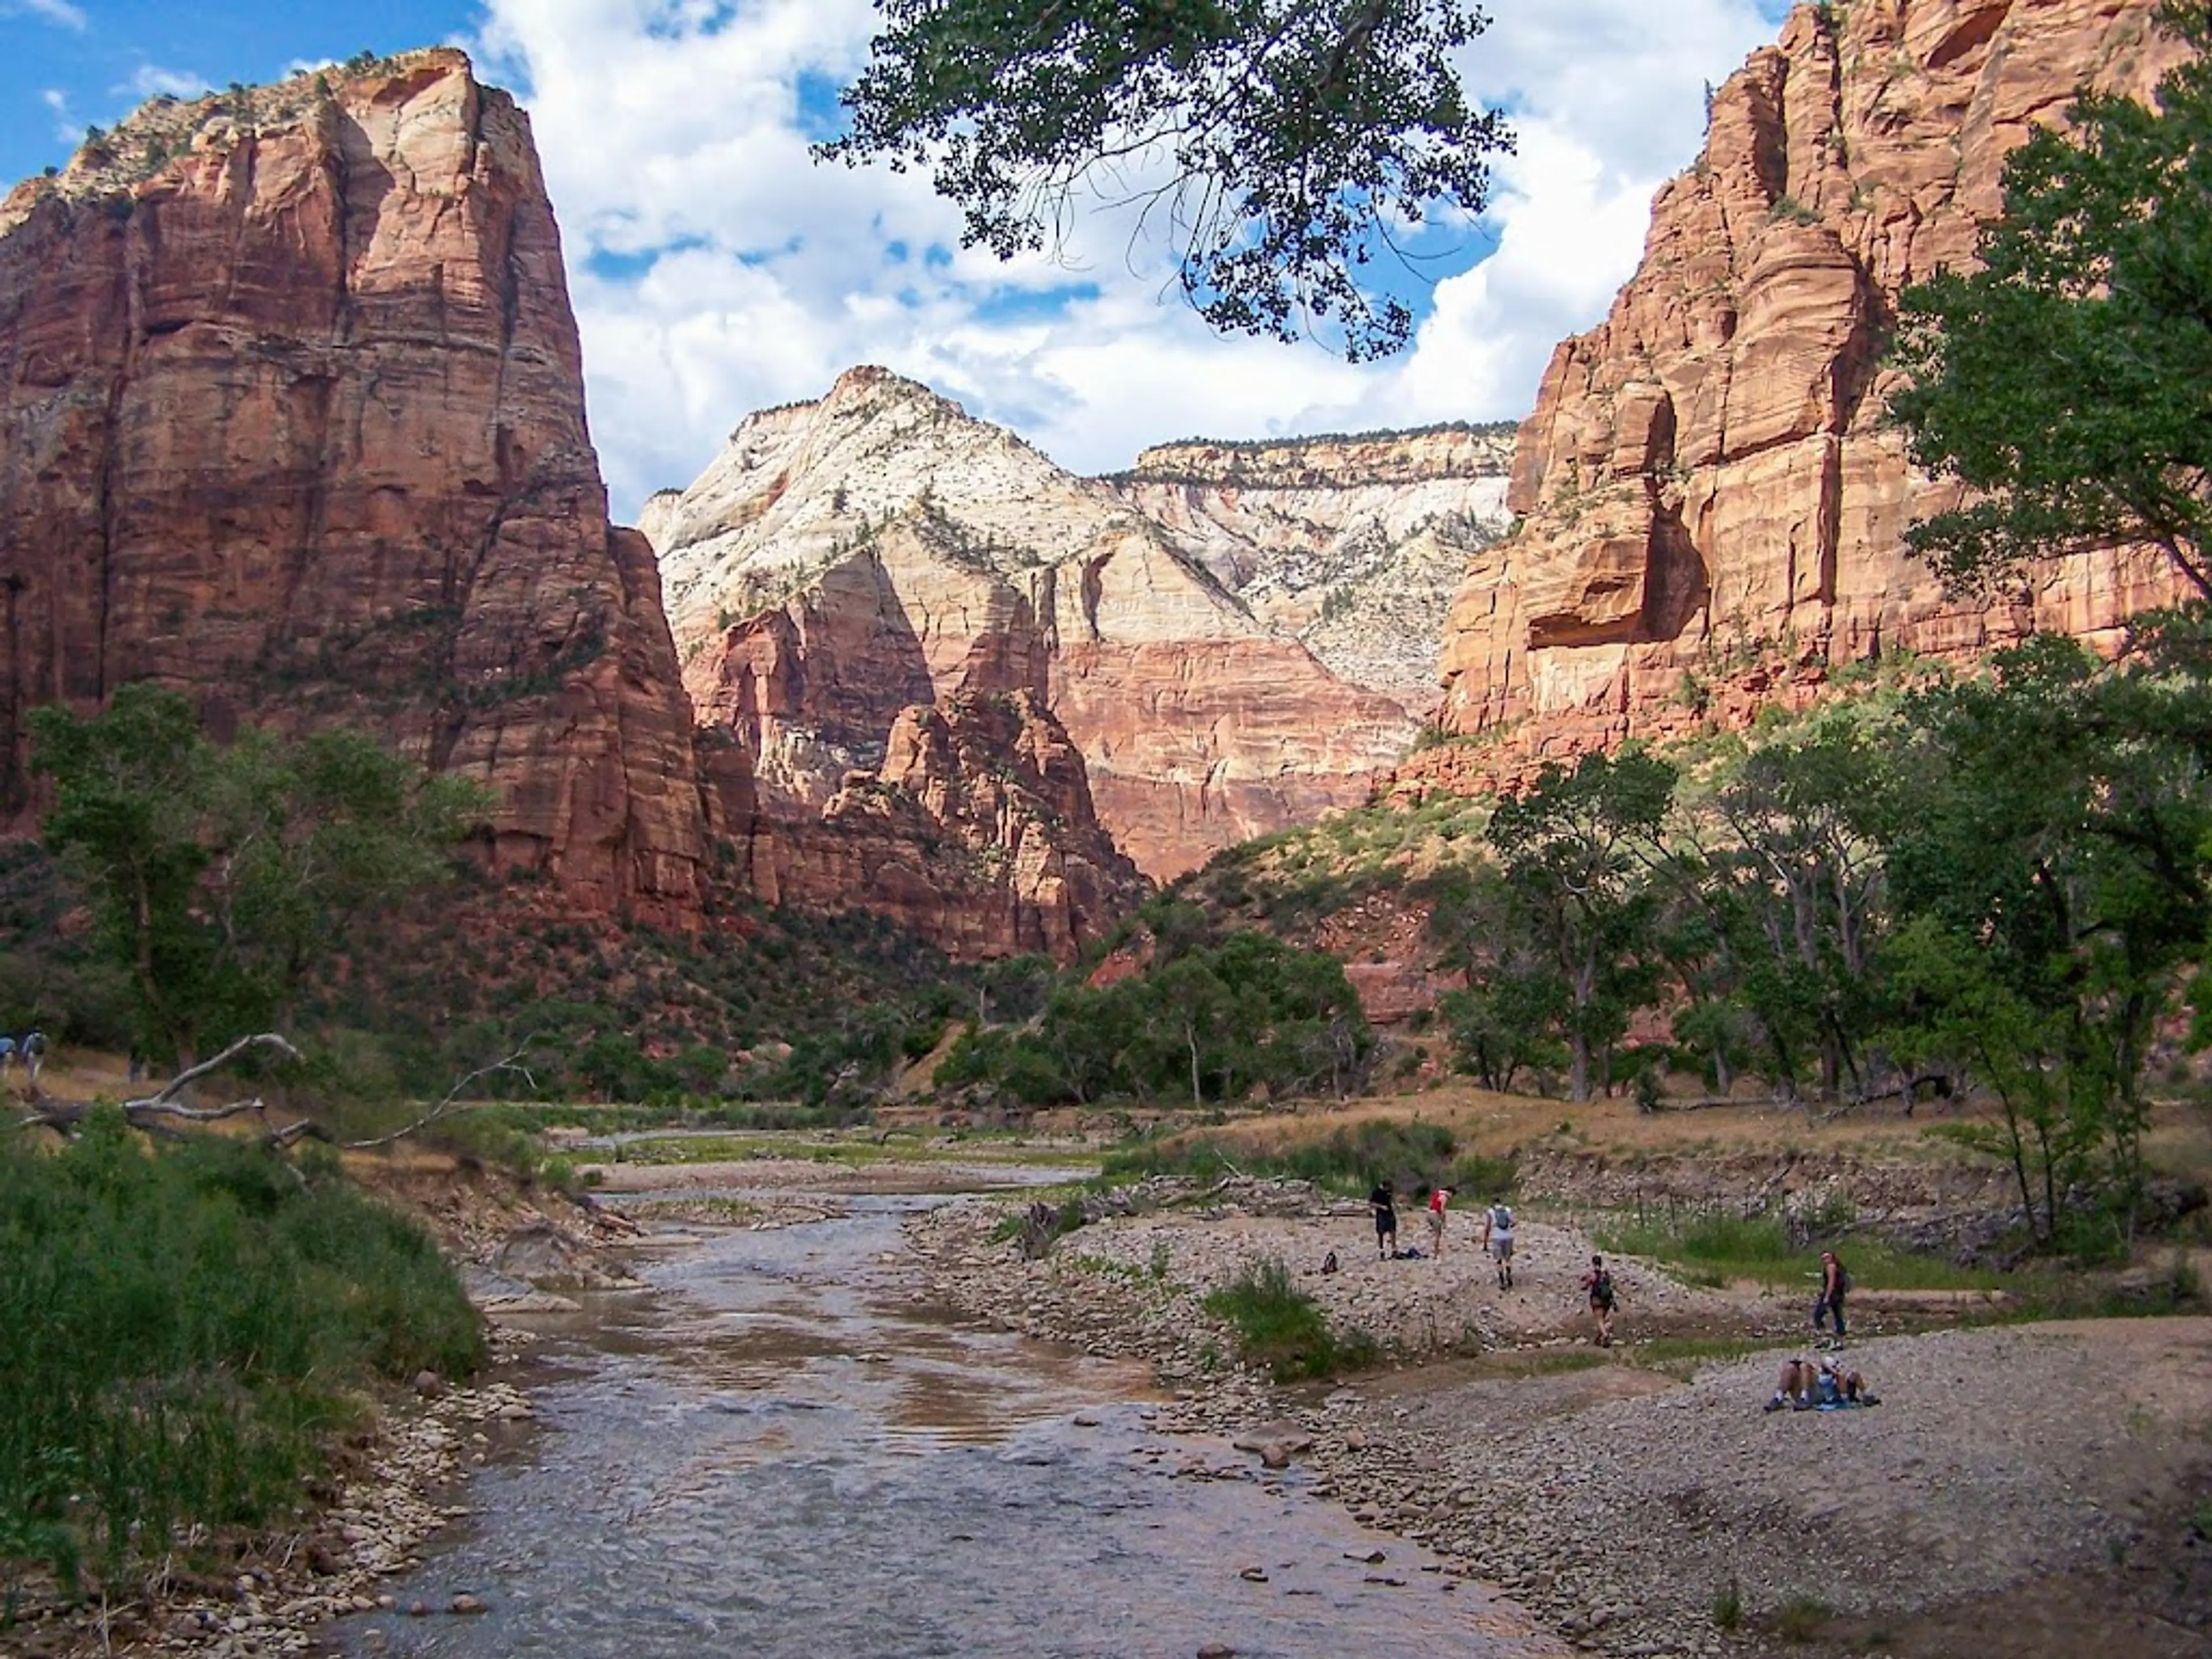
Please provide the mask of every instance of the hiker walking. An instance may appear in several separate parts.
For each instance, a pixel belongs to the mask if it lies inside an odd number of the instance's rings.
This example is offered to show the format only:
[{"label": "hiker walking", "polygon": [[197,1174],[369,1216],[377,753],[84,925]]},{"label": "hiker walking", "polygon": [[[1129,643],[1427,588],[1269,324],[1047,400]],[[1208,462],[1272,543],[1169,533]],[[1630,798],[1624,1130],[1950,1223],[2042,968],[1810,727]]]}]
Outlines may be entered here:
[{"label": "hiker walking", "polygon": [[1443,1254],[1449,1203],[1453,1195],[1452,1189],[1440,1185],[1431,1189],[1426,1211],[1426,1223],[1433,1255],[1440,1260]]},{"label": "hiker walking", "polygon": [[1583,1275],[1583,1283],[1597,1328],[1596,1341],[1600,1346],[1609,1347],[1613,1340],[1612,1322],[1616,1304],[1616,1292],[1613,1278],[1605,1266],[1601,1255],[1593,1255],[1589,1271]]},{"label": "hiker walking", "polygon": [[1825,1331],[1828,1317],[1832,1315],[1836,1342],[1840,1346],[1846,1339],[1844,1302],[1851,1285],[1848,1273],[1833,1250],[1824,1250],[1820,1255],[1821,1287],[1811,1316],[1816,1332]]},{"label": "hiker walking", "polygon": [[1516,1221],[1513,1212],[1502,1197],[1494,1200],[1485,1212],[1483,1249],[1494,1261],[1498,1287],[1503,1291],[1511,1289]]},{"label": "hiker walking", "polygon": [[1396,1249],[1397,1221],[1392,1182],[1383,1178],[1371,1191],[1368,1200],[1372,1212],[1380,1259],[1389,1259]]},{"label": "hiker walking", "polygon": [[35,1030],[27,1034],[22,1040],[21,1050],[29,1083],[34,1090],[46,1048],[46,1041],[42,1032]]}]

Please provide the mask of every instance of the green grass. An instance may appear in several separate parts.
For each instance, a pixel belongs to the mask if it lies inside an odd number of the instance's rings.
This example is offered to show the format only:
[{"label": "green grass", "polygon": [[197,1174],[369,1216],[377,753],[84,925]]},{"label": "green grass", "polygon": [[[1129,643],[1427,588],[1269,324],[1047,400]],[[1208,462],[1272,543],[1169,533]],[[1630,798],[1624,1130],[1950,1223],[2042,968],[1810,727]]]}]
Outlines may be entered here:
[{"label": "green grass", "polygon": [[1740,1582],[1733,1577],[1728,1583],[1715,1592],[1711,1607],[1713,1624],[1720,1631],[1732,1632],[1742,1624],[1744,1609]]},{"label": "green grass", "polygon": [[1266,1368],[1278,1382],[1322,1378],[1373,1361],[1372,1344],[1358,1338],[1340,1338],[1329,1328],[1316,1303],[1294,1286],[1287,1268],[1279,1258],[1269,1258],[1246,1268],[1236,1281],[1203,1298],[1205,1310],[1228,1322],[1237,1335],[1240,1353],[1247,1363]]},{"label": "green grass", "polygon": [[189,1528],[275,1525],[294,1511],[331,1434],[359,1420],[360,1390],[377,1377],[404,1377],[421,1367],[465,1375],[483,1358],[482,1326],[432,1241],[412,1224],[351,1188],[326,1154],[295,1166],[256,1146],[209,1136],[148,1152],[117,1115],[95,1116],[80,1139],[56,1155],[0,1140],[0,1561],[42,1564],[69,1585],[88,1566],[106,1583],[160,1554]]},{"label": "green grass", "polygon": [[1816,1290],[1819,1251],[1825,1244],[1837,1249],[1850,1270],[1854,1293],[1872,1290],[1995,1290],[2012,1287],[2012,1277],[1988,1269],[1962,1267],[1940,1256],[1907,1251],[1871,1240],[1854,1239],[1800,1244],[1793,1243],[1781,1218],[1771,1215],[1744,1217],[1722,1212],[1703,1212],[1668,1220],[1617,1218],[1591,1230],[1600,1248],[1608,1252],[1662,1262],[1689,1282],[1717,1286],[1743,1280],[1784,1288],[1801,1285],[1810,1297]]},{"label": "green grass", "polygon": [[1774,1620],[1778,1632],[1786,1642],[1808,1643],[1816,1636],[1831,1615],[1831,1610],[1826,1603],[1815,1597],[1800,1593],[1789,1597],[1777,1609]]},{"label": "green grass", "polygon": [[1049,1169],[1089,1170],[1097,1163],[1095,1155],[1062,1146],[1035,1146],[978,1137],[945,1146],[918,1136],[882,1135],[862,1139],[817,1139],[802,1135],[754,1134],[688,1134],[625,1141],[617,1147],[583,1154],[593,1160],[651,1165],[735,1162],[780,1158],[861,1166],[886,1162],[921,1164],[1000,1164]]}]

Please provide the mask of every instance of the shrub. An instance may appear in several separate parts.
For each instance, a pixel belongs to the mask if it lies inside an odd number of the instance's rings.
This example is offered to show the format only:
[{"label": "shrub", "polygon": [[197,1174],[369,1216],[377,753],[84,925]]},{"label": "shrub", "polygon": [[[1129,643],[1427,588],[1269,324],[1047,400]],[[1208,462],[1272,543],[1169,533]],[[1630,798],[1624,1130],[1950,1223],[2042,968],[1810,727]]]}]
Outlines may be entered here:
[{"label": "shrub", "polygon": [[1236,1333],[1241,1354],[1247,1363],[1266,1367],[1278,1382],[1327,1377],[1345,1367],[1364,1363],[1371,1357],[1370,1346],[1358,1340],[1341,1340],[1330,1330],[1317,1304],[1294,1285],[1281,1259],[1268,1258],[1247,1267],[1235,1281],[1204,1298],[1205,1310],[1228,1322]]},{"label": "shrub", "polygon": [[41,1561],[69,1583],[87,1562],[107,1577],[160,1553],[181,1529],[200,1524],[263,1526],[283,1519],[319,1462],[326,1436],[355,1419],[354,1391],[377,1376],[403,1376],[421,1367],[463,1375],[482,1358],[481,1327],[451,1270],[421,1230],[331,1176],[327,1158],[297,1170],[262,1148],[210,1137],[149,1152],[114,1112],[95,1115],[80,1140],[56,1156],[0,1144],[0,1556]]}]

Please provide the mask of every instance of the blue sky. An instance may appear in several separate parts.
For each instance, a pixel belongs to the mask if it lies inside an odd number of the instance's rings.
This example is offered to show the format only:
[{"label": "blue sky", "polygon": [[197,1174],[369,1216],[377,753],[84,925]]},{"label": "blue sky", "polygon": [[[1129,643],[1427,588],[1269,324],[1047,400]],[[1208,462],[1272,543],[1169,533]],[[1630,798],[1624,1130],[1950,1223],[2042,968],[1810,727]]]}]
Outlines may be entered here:
[{"label": "blue sky", "polygon": [[364,49],[386,52],[465,34],[475,27],[476,8],[447,0],[377,0],[374,4],[281,3],[275,0],[227,4],[193,3],[191,0],[0,0],[0,176],[12,179],[67,159],[66,134],[79,137],[87,124],[109,125],[153,92],[277,79],[297,63],[343,58]]},{"label": "blue sky", "polygon": [[1595,320],[1636,262],[1652,190],[1692,159],[1702,125],[1702,83],[1723,80],[1776,27],[1782,0],[1493,0],[1495,23],[1467,58],[1477,93],[1512,109],[1522,141],[1484,223],[1435,228],[1420,245],[1442,255],[1423,275],[1388,276],[1423,319],[1415,349],[1391,363],[1352,368],[1316,347],[1214,338],[1172,296],[1165,250],[1132,238],[1126,216],[1086,217],[1060,258],[1003,266],[957,247],[958,220],[915,176],[811,167],[804,149],[834,118],[834,94],[863,61],[873,14],[868,0],[377,0],[374,5],[160,0],[0,0],[0,180],[63,161],[87,124],[108,125],[150,93],[271,79],[302,64],[445,40],[467,46],[485,77],[515,90],[531,111],[564,239],[585,351],[592,428],[620,514],[654,487],[690,482],[749,409],[817,395],[851,363],[876,361],[923,380],[1082,471],[1124,465],[1142,444],[1188,435],[1245,437],[1524,414],[1554,343]]}]

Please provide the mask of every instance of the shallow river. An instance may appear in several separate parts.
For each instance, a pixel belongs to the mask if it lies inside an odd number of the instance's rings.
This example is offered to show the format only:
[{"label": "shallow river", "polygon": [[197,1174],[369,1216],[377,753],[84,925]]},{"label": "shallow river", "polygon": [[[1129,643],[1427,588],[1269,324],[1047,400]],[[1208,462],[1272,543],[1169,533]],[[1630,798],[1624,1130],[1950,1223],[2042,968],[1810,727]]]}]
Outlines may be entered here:
[{"label": "shallow river", "polygon": [[[1261,1476],[1256,1461],[1220,1443],[1153,1432],[1146,1373],[973,1325],[920,1299],[900,1253],[899,1218],[927,1199],[857,1198],[845,1218],[773,1231],[721,1231],[647,1260],[648,1291],[606,1295],[544,1341],[554,1375],[538,1396],[544,1428],[526,1457],[475,1476],[465,1491],[476,1517],[392,1591],[434,1612],[358,1617],[337,1633],[346,1653],[629,1659],[712,1656],[1191,1656],[1216,1643],[1244,1656],[1528,1655],[1510,1612],[1397,1540],[1359,1528],[1337,1505],[1304,1494],[1304,1473]],[[1196,1457],[1237,1479],[1195,1480],[1176,1473]],[[442,1612],[463,1591],[484,1601],[480,1617]]]}]

